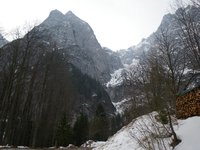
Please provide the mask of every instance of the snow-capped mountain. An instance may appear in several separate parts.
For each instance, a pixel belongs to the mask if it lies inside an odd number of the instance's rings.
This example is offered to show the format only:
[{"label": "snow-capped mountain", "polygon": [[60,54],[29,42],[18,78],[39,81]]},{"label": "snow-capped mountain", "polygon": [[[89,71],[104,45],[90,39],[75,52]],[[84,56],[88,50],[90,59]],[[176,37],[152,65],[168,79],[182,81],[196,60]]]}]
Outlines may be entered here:
[{"label": "snow-capped mountain", "polygon": [[[108,55],[108,50],[103,49],[97,40],[93,31],[89,24],[77,17],[73,12],[69,11],[65,15],[58,11],[59,10],[55,10],[51,12],[49,16],[42,24],[37,27],[41,32],[46,30],[47,31],[42,33],[46,34],[50,34],[51,38],[57,44],[58,48],[64,50],[70,62],[82,71],[82,72],[103,83],[107,82],[110,78],[110,73],[122,66],[119,58],[113,53]],[[48,41],[47,36],[45,36],[44,41]]]}]

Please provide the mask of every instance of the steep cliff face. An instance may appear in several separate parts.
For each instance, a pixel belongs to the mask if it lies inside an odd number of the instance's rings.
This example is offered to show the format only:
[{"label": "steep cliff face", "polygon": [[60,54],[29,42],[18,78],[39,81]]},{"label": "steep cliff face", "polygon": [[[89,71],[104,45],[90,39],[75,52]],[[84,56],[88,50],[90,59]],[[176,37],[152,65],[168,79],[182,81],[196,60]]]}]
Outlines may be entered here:
[{"label": "steep cliff face", "polygon": [[[109,55],[103,50],[101,46],[98,42],[91,27],[87,23],[76,16],[70,11],[65,14],[65,15],[57,10],[53,10],[50,14],[48,18],[40,25],[38,27],[40,31],[48,31],[43,34],[49,34],[54,42],[56,42],[59,49],[64,49],[68,57],[69,61],[82,71],[81,72],[88,74],[91,77],[103,83],[104,83],[110,79],[110,74],[114,69],[118,69],[121,65],[120,59],[117,59],[114,63],[117,61],[118,64],[110,65],[110,60],[116,58]],[[44,40],[48,41],[46,35]]]},{"label": "steep cliff face", "polygon": [[122,62],[117,52],[115,52],[108,48],[104,47],[103,46],[103,50],[105,54],[105,59],[109,68],[110,68],[110,72],[112,75],[112,73],[120,68],[124,67],[123,66]]},{"label": "steep cliff face", "polygon": [[[75,15],[70,11],[64,15],[57,10],[53,10],[47,19],[42,23],[26,34],[24,38],[13,41],[2,48],[1,54],[3,59],[0,60],[0,73],[6,70],[6,66],[14,63],[15,65],[12,69],[14,75],[19,72],[19,68],[26,64],[25,72],[27,71],[26,75],[29,75],[28,70],[33,70],[37,67],[47,67],[47,74],[44,78],[52,78],[48,76],[48,69],[52,70],[52,72],[56,72],[61,75],[58,80],[67,79],[71,82],[72,86],[68,88],[72,92],[72,96],[74,101],[74,108],[69,108],[78,112],[83,109],[86,114],[91,117],[94,115],[96,107],[100,102],[103,106],[108,114],[114,114],[115,109],[111,102],[110,98],[103,86],[104,83],[110,79],[110,73],[122,66],[121,60],[116,53],[109,50],[102,49],[101,45],[98,42],[90,26]],[[64,65],[63,68],[58,71],[56,71],[57,67],[56,63],[61,61]],[[65,76],[62,72],[66,71],[68,65],[73,66],[70,70],[67,71],[70,77]],[[50,68],[50,64],[55,61],[54,68]],[[44,61],[46,57],[53,60]],[[0,89],[4,87],[0,85]]]},{"label": "steep cliff face", "polygon": [[107,81],[106,87],[107,85],[107,91],[108,91],[112,101],[115,102],[119,102],[125,99],[130,99],[128,94],[127,92],[128,90],[126,86],[126,81],[124,77],[125,74],[135,67],[136,67],[139,62],[143,59],[143,55],[144,55],[150,50],[151,46],[151,38],[147,38],[149,39],[144,39],[136,46],[129,47],[128,49],[122,49],[114,53],[120,58],[120,59],[122,63],[122,67],[120,69],[116,69],[111,75],[111,78],[108,83]]},{"label": "steep cliff face", "polygon": [[119,50],[116,52],[119,57],[120,57],[121,61],[124,66],[129,66],[133,64],[135,64],[135,62],[141,59],[146,52],[150,49],[152,45],[151,45],[153,38],[153,33],[151,36],[146,39],[143,39],[138,45],[129,47],[130,48],[124,49]]},{"label": "steep cliff face", "polygon": [[[55,9],[44,22],[26,34],[23,38],[17,39],[0,48],[0,118],[1,122],[0,129],[0,145],[8,144],[11,145],[24,145],[42,147],[52,146],[56,143],[55,138],[59,121],[64,114],[69,118],[69,123],[73,124],[79,114],[83,113],[87,115],[89,120],[93,119],[100,104],[108,117],[115,116],[115,109],[107,92],[104,88],[102,84],[106,82],[110,77],[110,72],[119,67],[114,64],[110,64],[109,60],[113,58],[102,49],[89,25],[77,17],[71,11],[64,15]],[[114,58],[114,62],[118,61],[120,65],[120,60]]]}]

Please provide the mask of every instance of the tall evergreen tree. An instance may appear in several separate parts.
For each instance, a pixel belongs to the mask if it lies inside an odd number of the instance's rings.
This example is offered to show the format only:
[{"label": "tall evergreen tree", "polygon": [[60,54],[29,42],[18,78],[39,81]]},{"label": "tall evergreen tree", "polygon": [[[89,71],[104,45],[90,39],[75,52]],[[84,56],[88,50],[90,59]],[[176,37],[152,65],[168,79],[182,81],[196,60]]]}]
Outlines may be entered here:
[{"label": "tall evergreen tree", "polygon": [[108,137],[110,132],[109,125],[109,121],[104,109],[102,105],[100,103],[97,107],[96,111],[95,116],[92,120],[91,122],[90,135],[93,140],[98,141],[96,140],[103,141],[107,140]]},{"label": "tall evergreen tree", "polygon": [[117,115],[111,118],[111,122],[110,127],[111,125],[111,133],[112,135],[116,133],[123,125],[121,116],[119,115],[121,114],[117,114]]},{"label": "tall evergreen tree", "polygon": [[63,114],[63,115],[59,123],[58,123],[56,135],[56,146],[67,146],[71,143],[73,142],[73,135],[72,130],[67,120],[66,115],[67,114]]},{"label": "tall evergreen tree", "polygon": [[85,116],[82,112],[81,114],[77,119],[74,125],[73,132],[74,130],[74,139],[75,145],[79,146],[84,143],[84,142],[88,140],[89,128],[88,118],[86,114]]}]

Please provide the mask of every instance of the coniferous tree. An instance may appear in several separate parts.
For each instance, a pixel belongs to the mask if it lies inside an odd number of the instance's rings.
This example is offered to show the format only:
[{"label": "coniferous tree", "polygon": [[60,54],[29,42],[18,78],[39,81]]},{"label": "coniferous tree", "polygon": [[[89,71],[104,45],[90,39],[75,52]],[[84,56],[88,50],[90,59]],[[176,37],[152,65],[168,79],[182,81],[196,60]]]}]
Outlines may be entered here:
[{"label": "coniferous tree", "polygon": [[96,141],[99,140],[99,141],[103,141],[107,140],[108,137],[110,132],[109,125],[109,121],[103,106],[100,103],[97,107],[96,111],[95,116],[91,122],[91,126],[90,133],[91,138]]},{"label": "coniferous tree", "polygon": [[111,126],[110,124],[111,128],[111,135],[115,134],[123,125],[122,123],[122,119],[120,115],[121,114],[117,114],[117,115],[111,118]]},{"label": "coniferous tree", "polygon": [[88,118],[86,114],[85,116],[82,112],[81,114],[77,119],[74,125],[73,131],[74,133],[74,139],[75,145],[79,146],[85,142],[86,140],[87,142],[89,131],[89,127]]},{"label": "coniferous tree", "polygon": [[67,146],[71,143],[73,142],[73,135],[72,130],[68,122],[65,114],[63,114],[63,115],[59,123],[58,123],[56,135],[56,146]]}]

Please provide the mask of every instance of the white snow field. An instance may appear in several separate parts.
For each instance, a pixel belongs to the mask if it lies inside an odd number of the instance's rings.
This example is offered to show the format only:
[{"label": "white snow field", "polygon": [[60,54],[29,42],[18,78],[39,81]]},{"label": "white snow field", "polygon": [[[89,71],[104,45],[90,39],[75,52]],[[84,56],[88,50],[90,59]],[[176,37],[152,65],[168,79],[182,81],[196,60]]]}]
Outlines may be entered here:
[{"label": "white snow field", "polygon": [[[146,149],[143,147],[152,147],[157,150],[170,150],[174,149],[169,144],[173,141],[172,140],[169,136],[165,136],[168,134],[169,128],[168,126],[164,126],[155,119],[157,115],[156,111],[149,114],[139,117],[132,121],[131,123],[124,127],[111,137],[105,142],[95,142],[91,144],[91,148],[92,146],[94,150],[142,150]],[[199,132],[200,128],[200,117],[192,117],[185,120],[178,120],[174,121],[174,128],[178,136],[182,141],[178,146],[176,146],[174,150],[200,150],[200,140],[199,142],[200,136]]]}]

